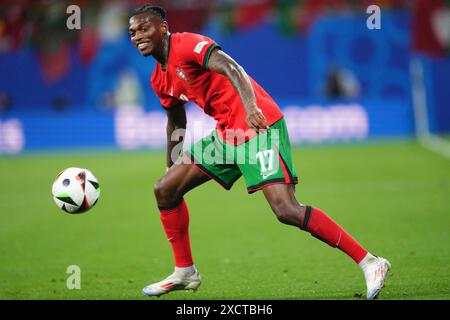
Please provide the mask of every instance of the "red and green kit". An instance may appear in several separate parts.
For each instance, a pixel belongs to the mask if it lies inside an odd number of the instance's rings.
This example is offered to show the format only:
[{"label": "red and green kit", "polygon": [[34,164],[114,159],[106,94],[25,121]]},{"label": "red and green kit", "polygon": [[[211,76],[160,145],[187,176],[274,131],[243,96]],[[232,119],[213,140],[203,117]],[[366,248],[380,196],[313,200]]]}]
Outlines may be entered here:
[{"label": "red and green kit", "polygon": [[205,113],[214,118],[217,122],[216,129],[210,134],[191,146],[185,151],[188,156],[200,169],[228,190],[238,178],[243,174],[249,192],[253,192],[262,188],[267,185],[276,183],[297,184],[297,178],[292,162],[290,142],[283,114],[278,106],[270,96],[256,81],[249,77],[256,98],[256,102],[270,125],[270,130],[258,134],[249,128],[245,122],[247,114],[240,97],[226,76],[207,70],[208,60],[213,50],[221,47],[211,39],[201,35],[190,33],[174,33],[169,36],[169,51],[167,65],[165,71],[159,62],[152,73],[151,83],[164,108],[168,109],[190,101],[201,107]]}]

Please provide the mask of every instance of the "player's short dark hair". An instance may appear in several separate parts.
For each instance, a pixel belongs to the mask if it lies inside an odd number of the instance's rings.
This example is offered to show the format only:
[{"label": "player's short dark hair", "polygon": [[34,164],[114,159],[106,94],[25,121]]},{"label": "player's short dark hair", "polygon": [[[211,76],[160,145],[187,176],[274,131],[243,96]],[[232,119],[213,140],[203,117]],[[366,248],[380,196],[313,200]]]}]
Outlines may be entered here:
[{"label": "player's short dark hair", "polygon": [[145,13],[158,17],[162,20],[166,20],[166,12],[162,7],[154,5],[146,4],[135,9],[131,15],[131,17],[137,15]]}]

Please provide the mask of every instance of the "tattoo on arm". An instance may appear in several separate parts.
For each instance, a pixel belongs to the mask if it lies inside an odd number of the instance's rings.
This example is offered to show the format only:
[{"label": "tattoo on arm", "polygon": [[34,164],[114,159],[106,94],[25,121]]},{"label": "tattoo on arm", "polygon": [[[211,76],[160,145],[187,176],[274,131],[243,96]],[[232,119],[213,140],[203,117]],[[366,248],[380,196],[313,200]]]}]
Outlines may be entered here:
[{"label": "tattoo on arm", "polygon": [[250,79],[244,69],[240,65],[224,52],[218,48],[213,50],[209,59],[207,66],[208,69],[214,72],[227,76],[230,81],[235,89],[238,93],[245,108],[248,112],[251,108],[256,107],[256,100],[252,85]]}]

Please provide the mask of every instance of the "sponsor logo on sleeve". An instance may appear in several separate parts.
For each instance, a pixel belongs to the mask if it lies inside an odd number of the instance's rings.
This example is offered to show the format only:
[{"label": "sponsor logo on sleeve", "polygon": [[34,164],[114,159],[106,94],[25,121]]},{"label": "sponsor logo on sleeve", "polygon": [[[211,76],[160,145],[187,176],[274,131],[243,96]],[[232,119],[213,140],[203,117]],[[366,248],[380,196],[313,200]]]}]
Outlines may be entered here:
[{"label": "sponsor logo on sleeve", "polygon": [[203,41],[199,42],[196,46],[194,50],[194,52],[200,54],[200,53],[205,45],[209,43],[209,41]]}]

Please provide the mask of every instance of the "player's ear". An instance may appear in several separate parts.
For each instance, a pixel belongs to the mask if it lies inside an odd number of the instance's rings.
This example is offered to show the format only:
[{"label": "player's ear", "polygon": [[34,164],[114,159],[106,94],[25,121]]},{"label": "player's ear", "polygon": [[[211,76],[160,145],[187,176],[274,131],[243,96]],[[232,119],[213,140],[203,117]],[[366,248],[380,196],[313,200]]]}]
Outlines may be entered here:
[{"label": "player's ear", "polygon": [[167,21],[163,20],[160,24],[160,30],[162,34],[167,34],[169,30]]}]

